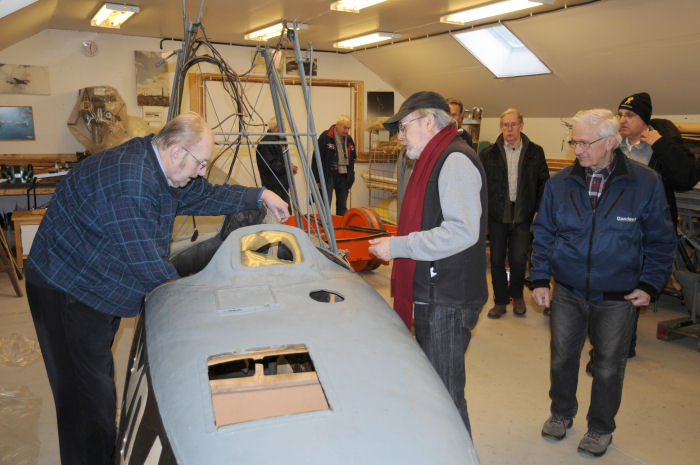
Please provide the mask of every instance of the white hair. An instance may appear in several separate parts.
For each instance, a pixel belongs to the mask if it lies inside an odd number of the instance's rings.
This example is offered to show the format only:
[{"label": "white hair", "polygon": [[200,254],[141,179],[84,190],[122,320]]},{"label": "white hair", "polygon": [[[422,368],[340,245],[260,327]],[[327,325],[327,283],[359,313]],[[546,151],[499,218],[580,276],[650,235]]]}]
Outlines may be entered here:
[{"label": "white hair", "polygon": [[573,124],[583,123],[587,123],[597,127],[599,137],[602,138],[612,136],[614,136],[616,140],[616,145],[612,148],[616,148],[620,145],[622,138],[619,133],[619,122],[617,118],[610,110],[604,109],[592,109],[588,110],[582,110],[576,113],[573,117]]}]

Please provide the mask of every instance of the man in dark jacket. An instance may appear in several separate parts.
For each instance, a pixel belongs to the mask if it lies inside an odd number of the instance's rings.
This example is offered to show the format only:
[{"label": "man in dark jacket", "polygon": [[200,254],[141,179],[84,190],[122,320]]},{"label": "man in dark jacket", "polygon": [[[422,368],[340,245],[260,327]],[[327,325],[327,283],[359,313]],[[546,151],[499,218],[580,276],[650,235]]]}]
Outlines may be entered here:
[{"label": "man in dark jacket", "polygon": [[475,148],[473,145],[473,141],[470,132],[466,130],[462,127],[462,123],[464,118],[464,109],[462,101],[458,99],[454,98],[448,98],[447,100],[450,110],[450,116],[455,120],[458,130],[458,134],[470,147]]},{"label": "man in dark jacket", "polygon": [[389,131],[396,132],[406,148],[407,157],[416,160],[401,207],[397,236],[370,239],[369,251],[382,260],[394,260],[391,281],[391,293],[394,298],[394,307],[409,329],[414,313],[416,339],[449,391],[468,431],[470,427],[465,396],[465,353],[487,295],[485,264],[486,194],[484,173],[476,153],[458,135],[447,104],[443,97],[434,92],[423,91],[412,95],[403,103],[398,112],[383,124]]},{"label": "man in dark jacket", "polygon": [[[675,192],[692,189],[695,183],[695,158],[688,148],[684,146],[679,134],[672,122],[664,119],[651,119],[652,111],[652,102],[648,93],[642,92],[625,97],[619,104],[617,116],[620,123],[620,134],[622,138],[620,149],[626,156],[655,170],[660,174],[666,196],[670,218],[674,226],[673,237],[676,237],[675,229],[678,219]],[[628,358],[636,357],[636,335],[640,309],[637,309],[633,334],[628,353]],[[592,374],[594,369],[592,358],[586,366],[587,373]]]},{"label": "man in dark jacket", "polygon": [[[352,124],[348,115],[340,115],[336,123],[320,135],[318,139],[321,161],[321,170],[329,198],[329,204],[334,191],[336,198],[336,215],[344,215],[347,210],[347,197],[355,178],[354,169],[354,162],[357,157],[355,144],[349,133]],[[315,155],[312,164],[312,168],[316,181],[320,183],[320,176]]]},{"label": "man in dark jacket", "polygon": [[[268,134],[261,139],[256,148],[256,160],[261,180],[261,184],[274,192],[287,203],[289,203],[289,183],[285,161],[285,153],[288,153],[285,137],[273,134],[279,131],[276,118],[273,117],[268,123]],[[297,166],[289,162],[294,175],[297,171]]]},{"label": "man in dark jacket", "polygon": [[630,160],[617,148],[620,142],[617,119],[609,110],[587,110],[575,114],[571,144],[577,158],[574,164],[561,171],[547,183],[533,228],[534,234],[531,275],[534,289],[533,298],[538,305],[550,306],[550,277],[555,281],[551,318],[551,356],[550,377],[551,417],[543,424],[542,437],[561,441],[572,424],[578,408],[576,393],[581,352],[588,328],[594,349],[593,357],[595,368],[588,416],[588,430],[577,448],[582,453],[597,456],[603,455],[611,442],[615,424],[614,418],[620,406],[627,354],[633,331],[636,307],[647,305],[653,295],[663,287],[670,273],[676,243],[661,180],[655,171]]},{"label": "man in dark jacket", "polygon": [[[530,244],[530,226],[539,204],[549,173],[542,147],[529,140],[527,136],[521,132],[524,124],[522,113],[515,109],[509,108],[500,116],[501,133],[495,143],[483,150],[480,155],[487,179],[488,199],[488,233],[490,248],[492,284],[494,292],[494,305],[486,315],[490,318],[500,318],[506,311],[506,305],[512,297],[514,315],[525,316],[526,307],[523,297],[523,290],[528,251]],[[506,271],[506,255],[510,270],[510,285]]]},{"label": "man in dark jacket", "polygon": [[61,460],[62,464],[111,464],[116,440],[116,395],[111,347],[122,317],[136,316],[139,312],[144,295],[163,282],[179,278],[178,273],[168,259],[176,214],[218,215],[267,206],[281,222],[288,218],[287,204],[270,190],[232,185],[213,185],[204,179],[214,146],[213,134],[199,115],[187,113],[170,120],[157,135],[131,139],[123,144],[87,158],[74,167],[57,188],[33,242],[25,270],[27,297],[55,403]]},{"label": "man in dark jacket", "polygon": [[668,120],[651,120],[652,108],[651,98],[647,92],[633,94],[620,102],[618,109],[618,118],[620,122],[620,134],[623,138],[620,148],[628,157],[650,167],[659,173],[663,182],[672,222],[676,226],[678,214],[674,192],[692,189],[695,183],[695,161],[694,156],[681,140],[679,135],[672,133],[672,129],[668,125]]}]

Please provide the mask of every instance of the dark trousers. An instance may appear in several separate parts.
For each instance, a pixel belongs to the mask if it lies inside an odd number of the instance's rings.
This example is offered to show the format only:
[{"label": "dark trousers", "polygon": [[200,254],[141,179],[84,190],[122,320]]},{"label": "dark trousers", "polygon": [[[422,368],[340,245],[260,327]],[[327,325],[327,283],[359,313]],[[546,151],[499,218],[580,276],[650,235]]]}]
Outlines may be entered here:
[{"label": "dark trousers", "polygon": [[423,350],[445,385],[457,408],[469,433],[471,432],[465,396],[465,354],[471,338],[471,332],[477,323],[482,306],[474,307],[454,307],[415,303],[414,308],[416,340]]},{"label": "dark trousers", "polygon": [[[488,223],[488,234],[490,246],[492,284],[495,298],[495,304],[505,305],[509,302],[509,298],[522,298],[528,251],[530,243],[530,223]],[[507,253],[510,270],[510,287],[507,279],[505,262]]]},{"label": "dark trousers", "polygon": [[116,392],[114,380],[114,368],[111,347],[120,323],[120,318],[101,313],[83,304],[61,291],[37,286],[27,281],[26,286],[28,300],[55,402],[61,461],[62,465],[111,465],[116,439]]},{"label": "dark trousers", "polygon": [[328,183],[327,188],[327,192],[329,196],[329,203],[334,192],[335,192],[336,204],[336,215],[343,216],[347,210],[347,199],[350,187],[349,178],[348,174],[340,174],[336,171],[332,171],[330,176],[327,180]]},{"label": "dark trousers", "polygon": [[578,407],[576,396],[580,359],[587,332],[589,331],[594,350],[592,354],[594,371],[590,405],[587,417],[589,430],[602,434],[612,433],[615,429],[615,417],[621,403],[622,389],[628,350],[633,331],[636,308],[628,301],[588,301],[561,285],[555,283],[551,317],[551,366],[550,370],[551,384],[550,393],[552,414],[570,419],[576,415]]}]

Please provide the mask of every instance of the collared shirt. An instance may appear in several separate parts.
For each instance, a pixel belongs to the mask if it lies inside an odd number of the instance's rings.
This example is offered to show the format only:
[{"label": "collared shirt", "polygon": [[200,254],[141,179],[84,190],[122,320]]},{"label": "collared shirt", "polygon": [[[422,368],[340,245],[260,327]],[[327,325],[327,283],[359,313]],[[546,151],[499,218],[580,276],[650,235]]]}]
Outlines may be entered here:
[{"label": "collared shirt", "polygon": [[522,148],[522,138],[516,147],[512,148],[508,142],[504,140],[504,148],[506,156],[508,175],[509,196],[510,202],[515,202],[517,197],[518,177],[519,160]]},{"label": "collared shirt", "polygon": [[[630,144],[628,138],[626,138],[621,142],[620,148],[627,157],[640,163],[648,167],[653,151],[651,146],[645,142],[640,140],[634,144]],[[653,130],[654,127],[648,126],[649,131]]]},{"label": "collared shirt", "polygon": [[598,200],[610,175],[613,171],[615,167],[615,157],[613,156],[609,165],[595,173],[591,168],[586,168],[586,180],[588,187],[588,192],[593,209],[597,206]]},{"label": "collared shirt", "polygon": [[168,179],[163,165],[162,162],[157,145],[152,141],[151,140],[151,145],[154,151],[160,168],[163,173],[166,177],[166,179]]}]

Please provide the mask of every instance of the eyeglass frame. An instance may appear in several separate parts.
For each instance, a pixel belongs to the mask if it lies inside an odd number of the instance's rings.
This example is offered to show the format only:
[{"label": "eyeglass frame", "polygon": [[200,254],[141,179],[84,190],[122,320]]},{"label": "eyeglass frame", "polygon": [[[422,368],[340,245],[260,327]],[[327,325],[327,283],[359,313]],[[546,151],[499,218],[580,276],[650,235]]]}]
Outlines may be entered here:
[{"label": "eyeglass frame", "polygon": [[514,122],[506,123],[501,122],[500,125],[501,128],[508,128],[513,129],[518,127],[522,125],[523,123],[519,121],[518,122]]},{"label": "eyeglass frame", "polygon": [[581,147],[584,150],[588,150],[595,143],[602,140],[610,136],[605,136],[590,142],[584,141],[574,141],[573,139],[568,141],[568,145],[569,144],[571,148],[575,150],[577,146]]},{"label": "eyeglass frame", "polygon": [[405,134],[406,130],[406,127],[412,122],[423,118],[428,115],[422,115],[407,121],[398,123],[399,132],[398,130],[399,134]]},{"label": "eyeglass frame", "polygon": [[191,152],[188,148],[183,145],[182,146],[182,147],[185,151],[188,154],[193,157],[200,166],[200,169],[206,169],[208,165],[207,162],[204,162],[201,160]]}]

